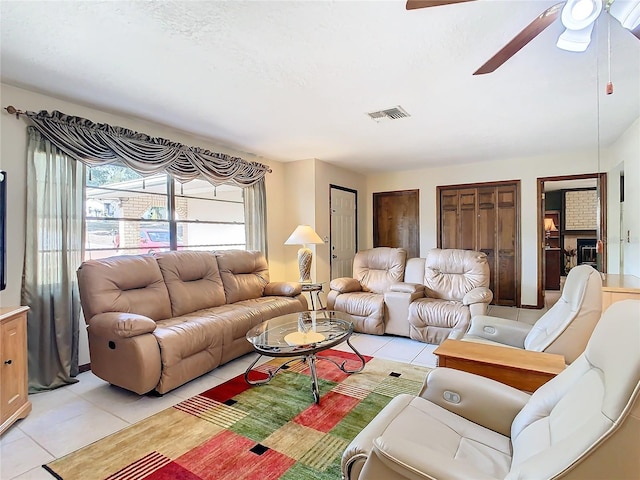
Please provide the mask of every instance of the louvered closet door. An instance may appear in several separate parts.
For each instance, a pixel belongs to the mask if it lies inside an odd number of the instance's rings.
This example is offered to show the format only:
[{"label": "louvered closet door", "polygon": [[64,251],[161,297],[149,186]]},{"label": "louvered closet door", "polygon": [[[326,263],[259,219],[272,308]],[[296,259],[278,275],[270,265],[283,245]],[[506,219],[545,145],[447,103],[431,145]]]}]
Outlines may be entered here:
[{"label": "louvered closet door", "polygon": [[456,248],[482,251],[486,254],[491,273],[490,287],[494,295],[494,305],[519,306],[520,291],[519,264],[519,209],[518,205],[519,191],[519,182],[496,183],[438,187],[439,213],[439,221],[438,244],[440,248]]}]

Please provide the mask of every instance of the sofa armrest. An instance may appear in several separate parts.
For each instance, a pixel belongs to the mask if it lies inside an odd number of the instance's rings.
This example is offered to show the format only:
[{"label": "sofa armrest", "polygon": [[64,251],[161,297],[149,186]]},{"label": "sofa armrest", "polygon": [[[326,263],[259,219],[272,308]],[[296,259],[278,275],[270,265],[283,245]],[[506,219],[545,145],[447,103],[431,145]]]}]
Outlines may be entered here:
[{"label": "sofa armrest", "polygon": [[399,283],[395,283],[390,286],[388,291],[394,292],[407,293],[412,295],[416,294],[420,294],[420,296],[424,296],[424,285],[416,283],[400,282]]},{"label": "sofa armrest", "polygon": [[471,324],[468,331],[465,336],[480,338],[519,348],[524,348],[524,343],[525,339],[532,327],[531,325],[516,321],[497,317],[485,316],[476,316],[471,319]]},{"label": "sofa armrest", "polygon": [[[390,289],[384,293],[384,303],[387,309],[385,333],[390,334],[410,337],[409,311],[409,307],[412,302],[424,296],[424,289],[422,284],[393,284]],[[406,285],[406,288],[394,289],[396,285]],[[414,285],[419,288],[410,288]]]},{"label": "sofa armrest", "polygon": [[476,303],[485,303],[489,304],[493,298],[493,294],[489,288],[485,287],[476,287],[465,294],[463,298],[463,305],[470,305]]},{"label": "sofa armrest", "polygon": [[148,317],[141,315],[131,313],[115,312],[107,312],[96,315],[90,320],[88,328],[93,335],[104,338],[111,338],[115,337],[122,338],[128,338],[153,332],[156,328],[156,322]]},{"label": "sofa armrest", "polygon": [[522,410],[529,399],[530,395],[507,385],[481,376],[458,370],[442,367],[438,367],[428,373],[419,395],[423,398],[473,422],[506,436],[510,436],[511,426],[516,415]]},{"label": "sofa armrest", "polygon": [[346,293],[362,291],[362,286],[359,281],[353,278],[343,277],[331,280],[330,285],[330,289],[342,293]]},{"label": "sofa armrest", "polygon": [[302,285],[298,282],[270,282],[265,286],[263,296],[281,296],[294,297],[301,294],[302,290]]},{"label": "sofa armrest", "polygon": [[[365,475],[370,471],[380,471],[382,466],[396,474],[392,477],[385,470],[385,478],[418,479],[430,480],[436,478],[446,478],[450,480],[495,480],[495,478],[475,468],[469,463],[455,459],[441,453],[435,449],[427,449],[420,445],[400,438],[389,438],[384,434],[374,440],[371,454],[364,471]],[[437,442],[437,438],[430,441]],[[383,464],[378,467],[377,462]]]}]

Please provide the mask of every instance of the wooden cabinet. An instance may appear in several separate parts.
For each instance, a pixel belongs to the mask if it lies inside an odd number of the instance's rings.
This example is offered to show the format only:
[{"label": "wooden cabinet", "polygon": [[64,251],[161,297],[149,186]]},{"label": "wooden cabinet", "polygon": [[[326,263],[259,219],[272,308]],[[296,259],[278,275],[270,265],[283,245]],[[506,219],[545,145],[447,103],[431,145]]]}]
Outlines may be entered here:
[{"label": "wooden cabinet", "polygon": [[28,362],[27,350],[26,321],[28,307],[2,307],[0,311],[0,397],[0,434],[10,427],[17,420],[26,417],[31,410],[31,404],[28,398],[28,374],[27,370]]},{"label": "wooden cabinet", "polygon": [[640,300],[640,278],[630,275],[607,274],[604,275],[602,288],[603,296],[602,311],[606,310],[612,303],[627,299],[631,299]]},{"label": "wooden cabinet", "polygon": [[545,251],[545,290],[560,290],[561,278],[561,249],[557,248],[547,248]]},{"label": "wooden cabinet", "polygon": [[497,182],[479,184],[438,187],[439,216],[438,227],[438,247],[444,248],[470,249],[484,252],[487,256],[491,274],[489,287],[494,294],[493,303],[497,305],[520,306],[520,278],[519,215],[519,182]]}]

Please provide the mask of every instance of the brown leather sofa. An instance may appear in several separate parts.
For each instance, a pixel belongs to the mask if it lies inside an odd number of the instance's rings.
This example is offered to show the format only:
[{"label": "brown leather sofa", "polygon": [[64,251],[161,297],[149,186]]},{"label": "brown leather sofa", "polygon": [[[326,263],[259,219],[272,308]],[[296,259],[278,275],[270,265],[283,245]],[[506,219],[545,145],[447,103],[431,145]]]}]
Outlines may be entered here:
[{"label": "brown leather sofa", "polygon": [[231,250],[215,252],[184,251],[139,255],[125,255],[83,262],[77,273],[82,307],[87,326],[92,373],[112,384],[142,394],[152,391],[163,394],[233,359],[252,351],[252,347],[245,337],[248,330],[259,323],[277,316],[307,310],[307,305],[299,283],[270,282],[267,260],[261,252]]}]

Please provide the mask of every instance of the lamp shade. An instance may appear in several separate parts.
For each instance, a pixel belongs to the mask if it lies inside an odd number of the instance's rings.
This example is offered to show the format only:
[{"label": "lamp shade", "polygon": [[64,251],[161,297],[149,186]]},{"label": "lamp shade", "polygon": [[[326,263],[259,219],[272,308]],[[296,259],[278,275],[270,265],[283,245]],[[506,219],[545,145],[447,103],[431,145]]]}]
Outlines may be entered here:
[{"label": "lamp shade", "polygon": [[325,243],[314,230],[313,228],[308,225],[299,225],[293,232],[285,242],[285,245],[295,245],[316,244],[320,244]]},{"label": "lamp shade", "polygon": [[550,231],[556,231],[558,230],[552,218],[545,218],[544,221],[544,227],[545,231],[549,232]]}]

